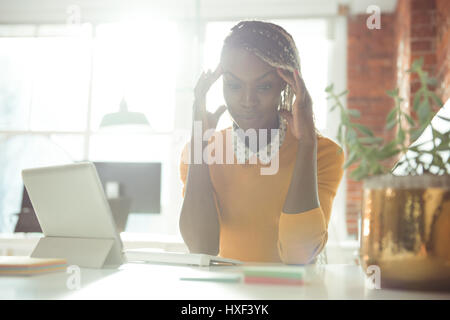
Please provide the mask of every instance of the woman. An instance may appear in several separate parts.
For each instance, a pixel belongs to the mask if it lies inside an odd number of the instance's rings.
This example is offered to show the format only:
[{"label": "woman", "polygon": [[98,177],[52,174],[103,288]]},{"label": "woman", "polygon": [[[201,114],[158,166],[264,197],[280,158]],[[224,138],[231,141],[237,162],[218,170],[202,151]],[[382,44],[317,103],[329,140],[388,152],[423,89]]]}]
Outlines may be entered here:
[{"label": "woman", "polygon": [[[194,121],[201,124],[202,130],[215,129],[220,116],[227,108],[233,120],[233,126],[221,131],[223,146],[222,155],[232,149],[236,158],[243,149],[247,161],[252,153],[258,157],[256,164],[241,163],[227,164],[187,161],[189,152],[193,158],[195,142],[187,144],[183,152],[180,167],[181,178],[184,184],[183,193],[184,198],[179,225],[183,239],[192,253],[204,253],[243,261],[264,262],[282,262],[288,264],[305,264],[313,262],[325,246],[328,236],[327,229],[330,218],[332,203],[343,174],[343,152],[337,144],[317,133],[314,124],[311,98],[301,77],[299,56],[293,39],[281,26],[261,21],[242,21],[233,27],[224,42],[219,65],[215,71],[202,74],[195,88]],[[223,90],[226,106],[222,106],[213,114],[206,111],[206,94],[210,86],[223,74]],[[267,145],[256,143],[256,150],[239,132],[250,129],[258,131],[276,129],[276,133],[269,135]],[[270,157],[270,161],[278,160],[279,166],[276,173],[263,175],[260,169],[268,163],[261,160],[264,155]],[[217,135],[203,143],[203,149],[217,139]]]}]

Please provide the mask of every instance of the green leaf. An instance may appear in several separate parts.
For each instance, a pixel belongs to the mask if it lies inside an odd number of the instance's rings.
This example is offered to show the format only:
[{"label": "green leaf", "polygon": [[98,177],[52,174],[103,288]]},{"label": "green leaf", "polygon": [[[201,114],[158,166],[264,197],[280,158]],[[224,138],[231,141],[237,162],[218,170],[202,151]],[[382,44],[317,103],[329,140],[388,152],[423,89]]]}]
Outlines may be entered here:
[{"label": "green leaf", "polygon": [[396,118],[397,114],[397,108],[395,108],[391,110],[388,115],[386,119],[386,120],[388,123]]},{"label": "green leaf", "polygon": [[334,84],[332,82],[330,85],[325,88],[325,92],[332,92],[333,88],[334,88]]},{"label": "green leaf", "polygon": [[369,136],[373,137],[374,135],[372,131],[370,129],[363,125],[358,123],[354,123],[353,126],[355,127],[361,132]]},{"label": "green leaf", "polygon": [[380,151],[377,156],[378,156],[378,159],[385,160],[383,159],[388,159],[399,153],[401,150],[397,148],[394,148],[396,149]]},{"label": "green leaf", "polygon": [[399,89],[397,88],[393,90],[387,90],[386,93],[390,96],[394,98],[398,96],[399,92]]},{"label": "green leaf", "polygon": [[347,94],[349,91],[350,90],[346,90],[337,95],[337,97],[340,97]]},{"label": "green leaf", "polygon": [[366,167],[360,166],[350,173],[350,177],[355,180],[358,181],[359,181],[368,176],[368,171]]},{"label": "green leaf", "polygon": [[350,125],[350,121],[349,118],[345,112],[341,112],[341,124],[345,125],[343,126],[348,126]]},{"label": "green leaf", "polygon": [[427,121],[430,114],[430,109],[427,101],[425,100],[424,99],[420,105],[419,104],[418,113],[419,121],[421,125]]},{"label": "green leaf", "polygon": [[400,145],[403,144],[403,143],[405,139],[405,134],[404,130],[398,130],[397,135],[397,140]]},{"label": "green leaf", "polygon": [[397,144],[396,141],[395,142],[394,140],[390,142],[384,146],[383,147],[380,151],[391,150],[395,148]]},{"label": "green leaf", "polygon": [[419,138],[425,129],[426,128],[420,127],[419,129],[413,130],[411,132],[411,142],[413,142]]},{"label": "green leaf", "polygon": [[397,119],[395,119],[391,120],[391,121],[387,123],[386,128],[387,130],[391,130],[397,123]]},{"label": "green leaf", "polygon": [[379,137],[363,137],[358,139],[359,142],[365,144],[374,144],[383,142],[383,139]]},{"label": "green leaf", "polygon": [[372,162],[369,167],[369,173],[372,174],[379,174],[383,172],[382,166],[377,162]]},{"label": "green leaf", "polygon": [[403,114],[403,115],[411,126],[413,127],[417,126],[416,125],[413,119],[408,114],[404,113]]},{"label": "green leaf", "polygon": [[422,90],[418,90],[415,94],[414,97],[413,104],[413,108],[416,112],[417,111],[420,103],[420,100],[423,94],[423,91]]},{"label": "green leaf", "polygon": [[436,86],[437,84],[437,79],[436,79],[432,77],[431,77],[427,79],[426,83],[431,86]]},{"label": "green leaf", "polygon": [[411,69],[409,69],[413,72],[416,72],[420,70],[421,69],[423,65],[424,59],[425,58],[421,57],[418,59],[414,60],[411,66]]},{"label": "green leaf", "polygon": [[443,102],[442,101],[434,92],[430,92],[430,94],[432,98],[439,107],[442,107],[443,106]]},{"label": "green leaf", "polygon": [[341,123],[338,128],[337,139],[343,146],[344,142],[342,140],[342,129],[343,127]]},{"label": "green leaf", "polygon": [[351,128],[350,127],[347,131],[347,143],[350,144],[356,142],[357,138],[357,134],[356,131]]},{"label": "green leaf", "polygon": [[359,110],[353,109],[348,109],[348,114],[353,117],[358,118],[360,117],[360,113]]},{"label": "green leaf", "polygon": [[345,170],[347,168],[356,161],[358,160],[358,155],[353,150],[351,153],[350,151],[349,157],[344,164],[343,169]]}]

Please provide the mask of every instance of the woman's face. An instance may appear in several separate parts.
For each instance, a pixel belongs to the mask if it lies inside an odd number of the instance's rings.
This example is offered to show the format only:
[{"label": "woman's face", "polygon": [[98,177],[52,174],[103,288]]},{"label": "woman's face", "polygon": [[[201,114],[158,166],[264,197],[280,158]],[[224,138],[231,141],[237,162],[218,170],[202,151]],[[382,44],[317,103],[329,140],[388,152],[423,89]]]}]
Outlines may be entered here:
[{"label": "woman's face", "polygon": [[221,62],[223,70],[223,90],[224,96],[230,115],[240,128],[246,130],[250,128],[259,129],[271,129],[277,127],[277,108],[279,104],[281,93],[285,86],[285,81],[277,74],[276,69],[252,53],[242,49],[229,48],[223,53]]}]

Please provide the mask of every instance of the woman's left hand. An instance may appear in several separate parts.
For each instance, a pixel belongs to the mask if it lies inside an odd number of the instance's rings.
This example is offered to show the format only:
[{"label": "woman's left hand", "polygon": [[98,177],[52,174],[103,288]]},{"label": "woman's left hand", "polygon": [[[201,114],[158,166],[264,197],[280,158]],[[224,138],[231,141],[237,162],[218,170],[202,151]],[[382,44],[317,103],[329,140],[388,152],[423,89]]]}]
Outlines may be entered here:
[{"label": "woman's left hand", "polygon": [[312,144],[316,142],[316,135],[313,117],[312,106],[312,100],[303,80],[300,76],[297,69],[293,74],[277,67],[277,72],[281,78],[289,84],[293,89],[295,96],[295,100],[292,107],[292,113],[286,110],[280,110],[280,115],[288,120],[288,125],[293,135],[302,143]]}]

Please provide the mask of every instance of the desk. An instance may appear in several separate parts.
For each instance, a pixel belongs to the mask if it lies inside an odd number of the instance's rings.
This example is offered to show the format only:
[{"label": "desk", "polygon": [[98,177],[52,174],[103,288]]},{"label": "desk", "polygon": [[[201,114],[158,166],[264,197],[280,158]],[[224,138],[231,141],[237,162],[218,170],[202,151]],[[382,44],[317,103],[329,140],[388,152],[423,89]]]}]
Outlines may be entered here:
[{"label": "desk", "polygon": [[[256,284],[189,281],[178,280],[180,277],[189,276],[193,273],[223,272],[240,273],[242,266],[218,266],[202,267],[136,263],[126,263],[115,270],[101,269],[81,269],[80,288],[71,290],[66,284],[71,275],[63,272],[29,277],[8,277],[0,276],[0,299],[146,299],[163,300],[180,299],[195,300],[199,299],[210,300],[222,299],[227,300],[269,300],[339,299],[450,299],[450,293],[424,292],[381,289],[371,289],[365,285],[365,276],[360,266],[342,264],[326,265],[311,265],[305,266],[305,284],[301,286],[264,285]],[[275,264],[253,263],[248,265],[281,265]]]},{"label": "desk", "polygon": [[[179,236],[163,234],[139,233],[122,232],[120,235],[123,243],[124,249],[145,248],[156,248],[163,249],[167,251],[184,252],[188,252],[188,248],[184,243],[182,238]],[[44,235],[37,233],[33,234],[19,233],[0,233],[0,255],[30,255],[39,240]],[[325,248],[327,256],[328,263],[333,264],[355,264],[356,254],[360,244],[356,241],[346,241],[339,243],[328,242]]]},{"label": "desk", "polygon": [[[123,232],[120,234],[124,249],[145,248],[156,248],[163,249],[167,251],[184,252],[188,252],[188,248],[184,243],[182,238],[174,235],[142,233],[135,233]],[[0,255],[30,255],[41,237],[43,237],[43,233],[0,233]]]}]

